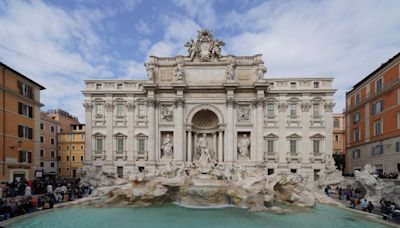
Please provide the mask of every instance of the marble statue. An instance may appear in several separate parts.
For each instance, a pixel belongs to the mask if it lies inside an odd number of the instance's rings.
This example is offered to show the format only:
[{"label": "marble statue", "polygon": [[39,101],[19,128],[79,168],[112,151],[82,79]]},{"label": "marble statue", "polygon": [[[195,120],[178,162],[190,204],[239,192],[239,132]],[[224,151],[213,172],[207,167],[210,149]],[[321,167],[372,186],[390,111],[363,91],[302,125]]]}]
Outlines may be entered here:
[{"label": "marble statue", "polygon": [[184,75],[182,64],[177,64],[177,67],[175,69],[175,77],[176,81],[182,81],[183,79],[183,73]]},{"label": "marble statue", "polygon": [[191,61],[192,61],[195,55],[198,50],[196,43],[195,43],[192,38],[191,41],[186,43],[184,46],[188,48],[189,56]]},{"label": "marble statue", "polygon": [[198,31],[198,34],[196,42],[192,40],[186,43],[184,47],[188,47],[189,57],[192,62],[196,56],[199,60],[203,62],[208,62],[214,59],[218,60],[221,56],[221,46],[223,46],[226,44],[224,42],[217,39],[214,39],[212,34],[211,31],[207,30],[208,29],[205,29]]},{"label": "marble statue", "polygon": [[196,144],[196,146],[199,152],[200,152],[200,156],[198,161],[203,164],[206,164],[212,161],[212,159],[209,152],[208,146],[208,142],[206,138],[206,134],[203,134],[198,140]]},{"label": "marble statue", "polygon": [[264,78],[264,74],[266,73],[267,69],[264,65],[264,63],[262,62],[258,65],[257,70],[257,76],[259,80],[263,80]]},{"label": "marble statue", "polygon": [[173,145],[172,140],[169,134],[168,134],[164,137],[161,148],[163,152],[163,154],[162,158],[171,159],[173,158]]},{"label": "marble statue", "polygon": [[171,106],[167,106],[163,105],[163,107],[162,105],[160,109],[161,115],[161,119],[164,121],[169,122],[173,121],[173,111]]},{"label": "marble statue", "polygon": [[226,74],[227,80],[234,80],[235,74],[235,65],[233,64],[229,64],[227,67]]},{"label": "marble statue", "polygon": [[149,80],[153,80],[154,76],[154,66],[150,64],[146,63],[144,64],[146,68],[147,74]]},{"label": "marble statue", "polygon": [[238,146],[238,158],[241,159],[246,159],[250,158],[249,149],[250,144],[250,140],[251,139],[247,138],[247,134],[243,134],[243,138],[239,141],[237,148]]}]

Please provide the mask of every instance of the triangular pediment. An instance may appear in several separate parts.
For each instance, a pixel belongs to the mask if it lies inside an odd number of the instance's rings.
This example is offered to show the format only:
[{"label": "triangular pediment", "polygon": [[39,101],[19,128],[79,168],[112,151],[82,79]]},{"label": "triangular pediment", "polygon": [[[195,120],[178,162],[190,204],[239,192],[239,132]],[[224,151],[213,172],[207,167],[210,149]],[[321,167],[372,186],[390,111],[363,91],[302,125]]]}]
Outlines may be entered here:
[{"label": "triangular pediment", "polygon": [[292,134],[286,137],[289,139],[301,139],[302,137],[298,134],[294,133]]},{"label": "triangular pediment", "polygon": [[310,137],[312,139],[322,139],[326,137],[321,134],[318,133]]},{"label": "triangular pediment", "polygon": [[276,139],[280,138],[276,135],[272,133],[269,134],[265,136],[264,137],[264,138],[269,139]]}]

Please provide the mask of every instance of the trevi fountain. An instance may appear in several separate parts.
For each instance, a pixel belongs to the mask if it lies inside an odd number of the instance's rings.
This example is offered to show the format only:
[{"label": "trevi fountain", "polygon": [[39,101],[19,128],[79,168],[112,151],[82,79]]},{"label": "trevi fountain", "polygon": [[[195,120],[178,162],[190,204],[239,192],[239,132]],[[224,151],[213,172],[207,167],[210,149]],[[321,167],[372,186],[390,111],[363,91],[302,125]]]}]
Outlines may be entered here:
[{"label": "trevi fountain", "polygon": [[360,186],[367,190],[367,196],[375,201],[384,196],[398,196],[398,187],[384,185],[371,175],[372,167],[356,173],[356,179],[346,182],[332,159],[332,119],[333,97],[332,78],[284,78],[264,79],[266,69],[260,55],[244,56],[222,55],[221,48],[225,42],[215,39],[209,30],[200,30],[196,40],[187,42],[188,56],[152,57],[146,65],[148,80],[85,80],[86,138],[85,162],[80,183],[94,187],[91,196],[60,205],[67,208],[46,213],[12,224],[15,228],[28,224],[32,227],[63,224],[70,227],[126,227],[130,226],[161,227],[311,227],[317,224],[322,227],[375,227],[384,225],[367,220],[355,213],[328,205],[343,206],[325,195],[323,189],[329,184],[332,188],[349,184]]}]

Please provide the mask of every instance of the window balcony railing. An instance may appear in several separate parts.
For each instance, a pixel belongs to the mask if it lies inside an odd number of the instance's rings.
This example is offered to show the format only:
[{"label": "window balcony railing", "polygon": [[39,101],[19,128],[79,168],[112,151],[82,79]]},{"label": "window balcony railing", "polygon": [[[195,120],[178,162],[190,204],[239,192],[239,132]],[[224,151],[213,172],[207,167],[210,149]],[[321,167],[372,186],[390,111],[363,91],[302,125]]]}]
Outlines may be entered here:
[{"label": "window balcony railing", "polygon": [[272,160],[273,161],[278,162],[279,158],[278,154],[275,152],[265,152],[264,155],[264,160],[268,161]]}]

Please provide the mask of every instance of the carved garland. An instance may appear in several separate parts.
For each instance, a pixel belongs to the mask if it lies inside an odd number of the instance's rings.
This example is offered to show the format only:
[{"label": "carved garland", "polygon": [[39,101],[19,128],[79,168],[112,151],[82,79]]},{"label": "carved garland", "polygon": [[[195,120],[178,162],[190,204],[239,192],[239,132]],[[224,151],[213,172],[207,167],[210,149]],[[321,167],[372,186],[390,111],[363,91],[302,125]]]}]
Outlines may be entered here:
[{"label": "carved garland", "polygon": [[128,102],[127,104],[126,102],[126,107],[128,111],[134,111],[135,107],[134,103],[132,102]]},{"label": "carved garland", "polygon": [[146,102],[147,102],[147,106],[150,107],[155,107],[153,108],[157,107],[159,102],[155,99],[153,98],[148,98]]},{"label": "carved garland", "polygon": [[285,102],[279,102],[278,105],[278,110],[281,112],[285,112],[288,107],[288,104]]},{"label": "carved garland", "polygon": [[256,107],[263,107],[265,106],[265,102],[264,98],[256,98],[253,102],[253,106]]},{"label": "carved garland", "polygon": [[328,102],[326,103],[325,103],[324,107],[326,111],[331,112],[332,112],[335,105],[336,104],[332,102]]}]

